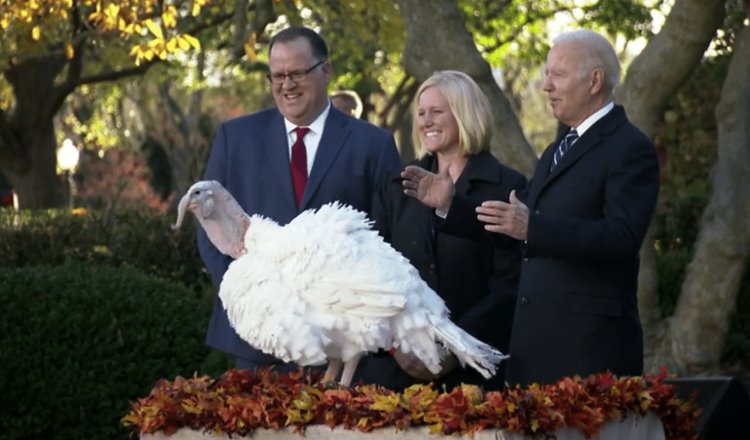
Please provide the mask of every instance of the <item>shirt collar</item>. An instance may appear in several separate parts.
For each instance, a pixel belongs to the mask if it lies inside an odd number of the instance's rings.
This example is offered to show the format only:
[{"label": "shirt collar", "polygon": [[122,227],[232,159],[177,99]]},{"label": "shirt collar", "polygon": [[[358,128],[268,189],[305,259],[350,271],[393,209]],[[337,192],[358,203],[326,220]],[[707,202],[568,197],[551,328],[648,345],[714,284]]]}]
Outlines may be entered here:
[{"label": "shirt collar", "polygon": [[[322,112],[313,120],[311,124],[307,125],[306,127],[310,128],[310,131],[318,135],[322,135],[325,123],[331,107],[330,100],[328,100],[326,106]],[[287,135],[289,135],[292,131],[298,127],[298,126],[294,124],[284,117],[284,122]]]},{"label": "shirt collar", "polygon": [[599,120],[603,117],[613,109],[614,105],[613,101],[609,101],[609,102],[597,111],[583,121],[578,127],[574,127],[576,130],[579,137]]}]

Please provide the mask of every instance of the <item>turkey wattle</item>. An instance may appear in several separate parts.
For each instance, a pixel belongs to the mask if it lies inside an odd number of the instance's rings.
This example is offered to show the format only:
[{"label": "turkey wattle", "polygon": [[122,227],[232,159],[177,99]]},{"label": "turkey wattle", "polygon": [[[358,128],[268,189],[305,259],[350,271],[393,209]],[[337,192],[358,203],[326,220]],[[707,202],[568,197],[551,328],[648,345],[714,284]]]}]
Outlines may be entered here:
[{"label": "turkey wattle", "polygon": [[219,295],[234,329],[240,337],[254,347],[287,362],[292,361],[301,366],[323,365],[328,362],[327,378],[334,379],[344,366],[340,383],[348,386],[363,354],[393,347],[416,356],[436,375],[441,369],[440,363],[446,349],[487,378],[495,373],[497,364],[506,357],[496,349],[474,338],[452,322],[443,300],[422,280],[414,267],[378,235],[364,213],[336,202],[303,212],[284,227],[262,216],[248,216],[228,192],[217,181],[202,181],[193,185],[180,202],[175,229],[182,223],[186,210],[193,212],[218,250],[235,258],[226,271],[219,289]]}]

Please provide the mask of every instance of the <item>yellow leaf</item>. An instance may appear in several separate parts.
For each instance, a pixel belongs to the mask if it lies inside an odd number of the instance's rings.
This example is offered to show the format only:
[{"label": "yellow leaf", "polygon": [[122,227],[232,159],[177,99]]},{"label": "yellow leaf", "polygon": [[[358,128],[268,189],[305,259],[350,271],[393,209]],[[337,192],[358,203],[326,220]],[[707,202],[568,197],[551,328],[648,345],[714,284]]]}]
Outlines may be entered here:
[{"label": "yellow leaf", "polygon": [[180,35],[176,39],[181,50],[187,50],[191,47],[187,40],[183,37],[185,36]]},{"label": "yellow leaf", "polygon": [[167,43],[166,47],[168,52],[173,52],[177,51],[178,47],[178,42],[181,41],[177,38],[171,38]]},{"label": "yellow leaf", "polygon": [[98,22],[102,20],[103,16],[99,10],[93,12],[88,16],[88,20],[92,21],[93,22]]},{"label": "yellow leaf", "polygon": [[255,49],[256,37],[255,32],[251,32],[244,46],[246,60],[252,62],[256,61],[257,55]]},{"label": "yellow leaf", "polygon": [[383,396],[379,395],[375,396],[374,401],[370,406],[370,409],[375,410],[390,412],[394,411],[398,406],[401,397],[397,394],[393,394],[391,395],[385,395]]},{"label": "yellow leaf", "polygon": [[429,425],[429,433],[432,434],[442,434],[443,432],[443,424],[441,423],[437,423],[435,424]]},{"label": "yellow leaf", "polygon": [[73,45],[69,42],[67,42],[65,46],[65,56],[67,60],[71,60],[74,56],[75,55],[75,51]]},{"label": "yellow leaf", "polygon": [[200,50],[201,44],[200,46],[200,41],[196,38],[188,34],[183,34],[182,36],[188,44],[197,50]]},{"label": "yellow leaf", "polygon": [[119,17],[120,7],[112,3],[110,3],[106,8],[104,12],[104,25],[105,29],[117,29],[117,25],[119,21],[118,19]]},{"label": "yellow leaf", "polygon": [[170,29],[175,27],[177,23],[177,11],[174,5],[168,5],[161,17],[163,23],[166,28]]},{"label": "yellow leaf", "polygon": [[41,30],[40,26],[36,25],[38,26],[34,26],[32,30],[31,36],[34,41],[36,41],[40,40],[41,36]]},{"label": "yellow leaf", "polygon": [[160,26],[150,19],[148,19],[143,23],[154,36],[159,39],[164,39],[164,37],[161,29]]}]

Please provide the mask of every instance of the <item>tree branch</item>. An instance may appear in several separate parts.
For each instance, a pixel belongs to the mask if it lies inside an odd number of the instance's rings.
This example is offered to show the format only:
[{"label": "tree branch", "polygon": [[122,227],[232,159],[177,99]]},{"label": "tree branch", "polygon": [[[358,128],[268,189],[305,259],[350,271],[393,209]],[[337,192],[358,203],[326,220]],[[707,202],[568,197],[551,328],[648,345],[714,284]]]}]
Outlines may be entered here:
[{"label": "tree branch", "polygon": [[545,20],[550,18],[559,12],[570,11],[570,8],[564,7],[560,7],[549,11],[544,12],[534,16],[528,15],[522,24],[513,28],[513,31],[505,39],[499,40],[494,45],[483,48],[482,52],[486,54],[491,53],[503,46],[513,41],[525,30],[526,26],[535,22],[538,20]]},{"label": "tree branch", "polygon": [[405,75],[399,83],[386,104],[383,109],[379,112],[378,117],[385,120],[387,116],[387,114],[391,111],[393,107],[397,105],[400,100],[405,88],[408,87],[409,82],[414,82],[414,77],[407,72],[405,72]]}]

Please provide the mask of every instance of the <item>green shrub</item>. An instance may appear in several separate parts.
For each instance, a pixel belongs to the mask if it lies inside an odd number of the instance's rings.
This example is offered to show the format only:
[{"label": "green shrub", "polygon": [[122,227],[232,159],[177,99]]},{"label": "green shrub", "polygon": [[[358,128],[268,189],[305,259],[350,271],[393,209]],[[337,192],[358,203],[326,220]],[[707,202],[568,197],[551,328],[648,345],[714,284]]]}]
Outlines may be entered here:
[{"label": "green shrub", "polygon": [[203,290],[210,280],[198,255],[195,240],[195,226],[188,220],[180,230],[174,231],[170,227],[175,217],[147,211],[90,211],[82,215],[74,215],[69,210],[24,211],[17,215],[12,209],[0,209],[0,267],[21,267],[29,265],[58,265],[71,260],[83,261],[117,267],[122,266],[132,266],[159,277],[180,282],[197,290]]},{"label": "green shrub", "polygon": [[218,375],[230,366],[215,358],[211,362],[215,370],[202,370],[210,350],[204,346],[205,331],[210,313],[211,297],[198,293],[179,284],[157,279],[130,268],[112,268],[81,263],[67,263],[57,267],[0,268],[0,408],[1,437],[5,439],[127,439],[127,431],[120,426],[120,420],[127,412],[130,402],[147,394],[157,379],[191,376],[195,373]]}]

